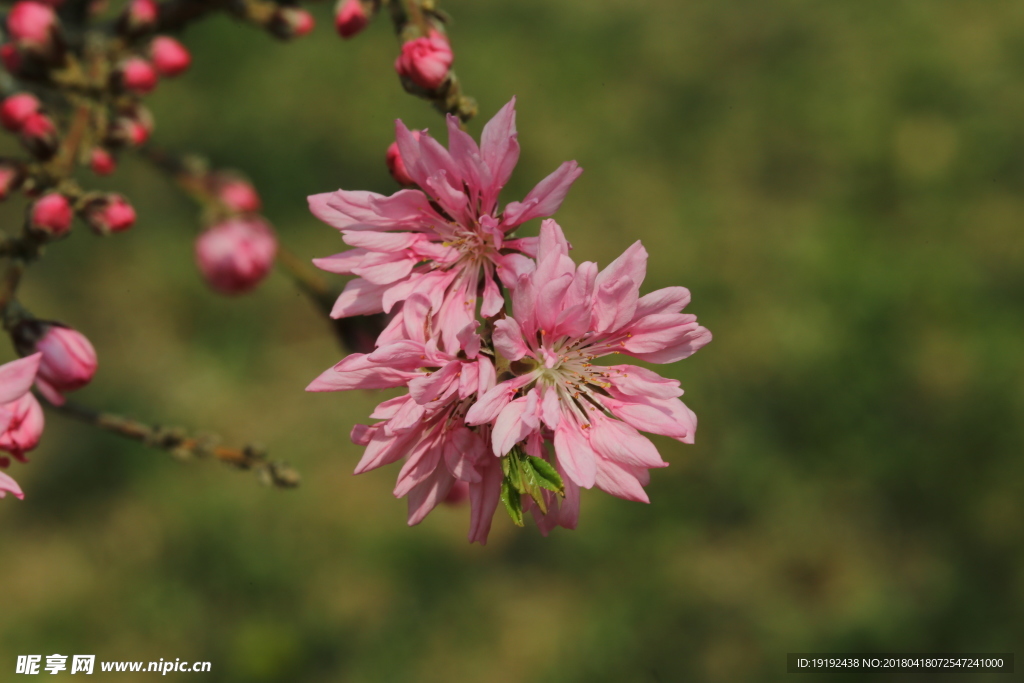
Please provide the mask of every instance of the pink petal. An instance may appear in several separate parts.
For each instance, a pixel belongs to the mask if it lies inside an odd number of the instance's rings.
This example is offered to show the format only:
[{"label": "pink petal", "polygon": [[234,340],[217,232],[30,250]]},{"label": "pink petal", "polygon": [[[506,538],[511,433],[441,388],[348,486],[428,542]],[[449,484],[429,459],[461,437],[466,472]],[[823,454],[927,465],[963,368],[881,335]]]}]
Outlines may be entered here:
[{"label": "pink petal", "polygon": [[698,325],[695,316],[683,314],[649,315],[632,324],[628,329],[630,336],[621,347],[622,351],[646,361],[657,363],[671,363],[688,357],[711,341],[712,335],[707,329]]},{"label": "pink petal", "polygon": [[612,495],[631,501],[649,503],[649,499],[643,487],[631,469],[618,463],[602,459],[598,461],[596,477],[596,484],[602,490]]},{"label": "pink petal", "polygon": [[22,490],[15,480],[8,475],[0,471],[0,498],[5,497],[6,493],[9,492],[19,499],[24,499],[24,494]]},{"label": "pink petal", "polygon": [[354,472],[358,474],[395,462],[407,453],[409,448],[420,438],[420,433],[414,430],[394,435],[386,435],[383,430],[376,430],[372,435],[363,455]]},{"label": "pink petal", "polygon": [[401,230],[429,228],[431,218],[436,216],[426,196],[418,190],[402,190],[389,197],[370,192],[338,190],[332,193],[323,193],[308,197],[310,210],[318,218],[329,225],[340,230],[366,230],[370,229]]},{"label": "pink petal", "polygon": [[471,518],[468,538],[470,542],[486,543],[493,517],[499,501],[501,484],[503,477],[499,459],[488,456],[478,466],[481,476],[480,483],[470,483]]},{"label": "pink petal", "polygon": [[659,314],[678,313],[689,304],[691,297],[689,290],[684,287],[667,287],[650,293],[640,298],[636,312],[636,319],[648,315]]},{"label": "pink petal", "polygon": [[361,278],[356,278],[347,283],[342,293],[336,301],[330,315],[334,319],[359,315],[365,315],[383,312],[382,298],[389,285],[379,285],[373,284]]},{"label": "pink petal", "polygon": [[443,444],[439,439],[432,437],[421,440],[411,451],[398,476],[393,494],[397,498],[403,497],[414,487],[432,475],[442,462]]},{"label": "pink petal", "polygon": [[490,423],[497,419],[498,415],[509,403],[519,388],[533,380],[533,376],[529,374],[517,377],[498,384],[479,397],[476,403],[472,405],[466,414],[465,423],[470,426]]},{"label": "pink petal", "polygon": [[408,523],[411,527],[421,522],[432,509],[438,505],[447,495],[455,481],[453,477],[443,468],[437,468],[428,479],[410,491],[408,495]]},{"label": "pink petal", "polygon": [[327,257],[312,259],[314,265],[324,271],[339,274],[351,274],[354,268],[358,266],[363,257],[368,253],[365,249],[353,249]]},{"label": "pink petal", "polygon": [[597,456],[592,449],[578,424],[572,419],[563,418],[554,434],[554,445],[557,458],[570,479],[583,488],[590,488],[595,484]]},{"label": "pink petal", "polygon": [[29,391],[36,376],[42,354],[38,353],[0,365],[0,404],[8,403],[17,399]]},{"label": "pink petal", "polygon": [[613,414],[632,426],[641,431],[672,437],[685,443],[693,443],[697,422],[696,415],[678,399],[660,399],[649,397],[629,397],[630,400],[602,397],[602,402]]},{"label": "pink petal", "polygon": [[471,483],[477,483],[483,480],[474,465],[481,458],[490,457],[486,443],[477,433],[467,428],[460,426],[453,431],[445,443],[444,450],[444,458],[450,473],[457,479]]},{"label": "pink petal", "polygon": [[507,183],[518,160],[520,152],[517,136],[516,125],[515,96],[484,126],[481,138],[481,152],[484,162],[490,167],[493,183],[488,190],[495,198],[502,187]]},{"label": "pink petal", "polygon": [[637,241],[630,246],[627,250],[612,262],[602,271],[598,274],[595,285],[599,287],[605,283],[610,283],[622,278],[629,278],[639,288],[645,278],[648,255],[641,242]]},{"label": "pink petal", "polygon": [[535,390],[511,402],[500,412],[495,422],[492,434],[492,446],[494,454],[498,456],[503,456],[509,452],[514,445],[525,439],[528,434],[536,429],[537,425],[535,415],[537,401]]},{"label": "pink petal", "polygon": [[485,318],[490,318],[497,314],[503,307],[505,302],[491,271],[490,267],[485,268],[485,276],[483,296],[483,300],[481,308],[481,315]]},{"label": "pink petal", "polygon": [[351,231],[342,233],[344,242],[350,246],[376,252],[391,252],[404,250],[425,239],[422,234],[411,232],[383,232],[366,230],[368,231]]},{"label": "pink petal", "polygon": [[639,295],[639,285],[625,276],[615,281],[599,283],[596,286],[597,290],[593,299],[592,319],[595,332],[599,333],[606,333],[621,329],[633,319]]},{"label": "pink petal", "polygon": [[513,202],[508,204],[505,210],[503,218],[503,225],[506,231],[529,220],[553,215],[559,208],[572,184],[582,172],[575,161],[569,161],[564,163],[554,172],[543,180],[524,198],[523,202]]},{"label": "pink petal", "polygon": [[421,375],[408,382],[409,392],[416,402],[422,405],[441,400],[445,395],[458,387],[456,375],[460,372],[462,363],[458,361],[452,361],[440,369],[427,375]]},{"label": "pink petal", "polygon": [[606,370],[609,374],[607,380],[619,393],[634,396],[647,396],[666,399],[676,398],[684,394],[678,380],[665,378],[648,369],[632,365],[607,366]]},{"label": "pink petal", "polygon": [[588,432],[591,446],[602,457],[622,464],[648,468],[666,466],[653,443],[632,427],[621,421],[600,416],[594,419]]},{"label": "pink petal", "polygon": [[517,361],[529,353],[529,349],[523,339],[522,332],[517,321],[513,318],[506,317],[495,322],[492,340],[496,349],[505,358],[510,361]]}]

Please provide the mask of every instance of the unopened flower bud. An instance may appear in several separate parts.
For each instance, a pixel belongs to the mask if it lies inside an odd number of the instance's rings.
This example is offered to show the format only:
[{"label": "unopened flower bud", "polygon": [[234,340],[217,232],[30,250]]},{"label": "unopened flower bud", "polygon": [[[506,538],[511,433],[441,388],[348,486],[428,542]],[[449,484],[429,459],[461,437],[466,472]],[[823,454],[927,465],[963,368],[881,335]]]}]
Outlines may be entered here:
[{"label": "unopened flower bud", "polygon": [[53,7],[33,0],[20,0],[11,9],[7,18],[8,33],[13,41],[23,48],[40,55],[51,55],[58,42],[59,21]]},{"label": "unopened flower bud", "polygon": [[108,139],[108,144],[120,145],[141,146],[147,141],[153,130],[153,119],[146,108],[139,106],[131,114],[118,117],[111,127]]},{"label": "unopened flower bud", "polygon": [[158,80],[158,75],[152,64],[143,58],[135,56],[127,59],[122,63],[119,72],[120,82],[125,89],[138,94],[145,94],[150,92],[156,87]]},{"label": "unopened flower bud", "polygon": [[303,36],[312,31],[315,25],[315,20],[309,12],[301,8],[284,6],[277,9],[268,26],[270,31],[276,36],[283,39],[289,39]]},{"label": "unopened flower bud", "polygon": [[217,197],[229,210],[239,213],[254,213],[259,211],[261,207],[261,199],[252,184],[241,178],[229,176],[221,176],[214,179],[214,192]]},{"label": "unopened flower bud", "polygon": [[5,200],[13,191],[17,190],[20,186],[24,178],[24,171],[20,164],[9,160],[0,160],[0,200]]},{"label": "unopened flower bud", "polygon": [[[416,186],[415,182],[409,175],[403,159],[401,157],[397,142],[393,142],[389,146],[386,153],[386,164],[391,174],[395,181],[404,186]],[[412,131],[413,136],[418,140],[420,135],[419,131]]]},{"label": "unopened flower bud", "polygon": [[88,202],[84,210],[84,219],[97,234],[104,235],[126,231],[132,227],[136,220],[136,213],[132,205],[122,196],[112,193]]},{"label": "unopened flower bud", "polygon": [[195,246],[195,255],[198,267],[207,283],[214,289],[225,294],[239,294],[250,290],[260,283],[272,267],[277,249],[277,242],[273,230],[265,221],[257,217],[240,217],[228,219],[208,229],[198,237]]},{"label": "unopened flower bud", "polygon": [[421,37],[404,43],[401,52],[395,63],[396,70],[401,77],[409,80],[416,85],[427,90],[437,90],[445,81],[454,58],[447,38],[436,31],[431,31],[429,37]]},{"label": "unopened flower bud", "polygon": [[0,435],[0,451],[6,451],[19,460],[25,461],[24,453],[33,449],[38,445],[44,428],[44,416],[42,408],[36,398],[30,393],[26,393],[14,401],[0,406],[0,410],[6,413],[11,418],[6,427]]},{"label": "unopened flower bud", "polygon": [[58,134],[55,126],[50,118],[44,114],[35,112],[25,118],[20,129],[20,138],[24,146],[34,155],[40,158],[48,158],[56,152],[59,142]]},{"label": "unopened flower bud", "polygon": [[117,164],[116,160],[112,154],[107,150],[101,147],[94,147],[90,154],[90,168],[95,173],[102,176],[111,174],[116,170]]},{"label": "unopened flower bud", "polygon": [[0,124],[9,131],[16,132],[20,131],[26,119],[31,115],[39,111],[41,105],[38,99],[30,93],[23,92],[8,96],[0,105]]},{"label": "unopened flower bud", "polygon": [[131,0],[121,17],[118,24],[118,28],[122,32],[134,35],[144,34],[154,29],[158,20],[159,8],[155,0]]},{"label": "unopened flower bud", "polygon": [[98,367],[96,353],[91,343],[82,333],[61,324],[31,319],[16,324],[11,332],[15,346],[20,354],[29,355],[38,352],[42,354],[36,377],[36,386],[49,401],[57,405],[64,404],[62,394],[79,389],[89,383]]},{"label": "unopened flower bud", "polygon": [[70,230],[73,217],[73,211],[70,203],[66,197],[59,193],[50,193],[43,196],[34,203],[30,212],[30,222],[32,227],[37,230],[53,236],[61,236]]},{"label": "unopened flower bud", "polygon": [[181,74],[187,70],[191,63],[191,56],[189,52],[180,42],[173,38],[165,36],[159,36],[152,41],[150,52],[154,66],[161,76],[168,77],[174,77]]},{"label": "unopened flower bud", "polygon": [[342,38],[350,38],[361,32],[367,26],[369,19],[365,8],[361,0],[339,0],[335,10],[335,27]]}]

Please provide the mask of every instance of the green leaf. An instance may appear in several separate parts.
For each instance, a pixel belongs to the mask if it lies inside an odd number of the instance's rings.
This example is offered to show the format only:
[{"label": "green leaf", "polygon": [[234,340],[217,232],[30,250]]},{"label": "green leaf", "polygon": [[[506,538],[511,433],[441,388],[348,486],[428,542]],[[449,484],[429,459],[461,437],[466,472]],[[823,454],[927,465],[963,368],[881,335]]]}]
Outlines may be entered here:
[{"label": "green leaf", "polygon": [[502,482],[501,488],[500,499],[504,504],[514,524],[521,527],[524,526],[523,515],[520,496],[519,492],[510,486],[509,479],[505,478]]},{"label": "green leaf", "polygon": [[561,477],[553,466],[545,460],[541,458],[533,456],[528,456],[526,464],[535,476],[537,484],[564,497],[564,483]]},{"label": "green leaf", "polygon": [[521,461],[522,471],[522,480],[524,484],[525,492],[529,494],[537,504],[543,514],[547,514],[547,505],[536,473],[530,465],[528,461]]}]

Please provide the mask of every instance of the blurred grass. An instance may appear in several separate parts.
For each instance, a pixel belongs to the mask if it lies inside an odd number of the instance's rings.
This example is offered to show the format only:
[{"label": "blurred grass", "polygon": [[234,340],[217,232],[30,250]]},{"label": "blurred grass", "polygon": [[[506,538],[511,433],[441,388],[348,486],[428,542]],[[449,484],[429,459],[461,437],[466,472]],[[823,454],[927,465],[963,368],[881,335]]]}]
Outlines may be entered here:
[{"label": "blurred grass", "polygon": [[[23,299],[36,314],[62,320],[86,332],[99,348],[102,370],[81,400],[150,420],[214,430],[235,443],[256,438],[304,472],[303,488],[282,494],[209,462],[187,465],[54,416],[31,465],[14,467],[28,498],[0,504],[0,649],[5,668],[18,653],[94,653],[104,660],[209,659],[215,681],[772,681],[782,679],[786,651],[1010,651],[1024,639],[1024,432],[1018,420],[1024,406],[1024,126],[1024,8],[1018,3],[774,0],[493,2],[447,1],[459,78],[482,105],[473,132],[511,96],[518,95],[522,159],[504,199],[517,199],[565,158],[586,168],[559,215],[580,259],[606,263],[639,238],[651,253],[647,289],[683,283],[716,340],[693,358],[662,371],[680,379],[701,422],[697,446],[657,440],[671,467],[653,474],[650,507],[586,493],[580,529],[544,538],[498,517],[487,548],[466,545],[467,510],[438,509],[417,529],[404,527],[404,503],[390,497],[394,469],[351,477],[359,453],[346,436],[380,398],[372,394],[307,395],[302,387],[340,356],[321,319],[279,274],[250,297],[228,300],[206,293],[191,262],[194,211],[161,176],[128,159],[111,182],[135,201],[141,220],[131,233],[96,241],[81,228],[28,275]],[[383,20],[344,45],[332,33],[326,4],[314,35],[288,46],[220,18],[186,33],[195,70],[152,96],[159,145],[201,152],[253,176],[284,242],[306,259],[340,250],[337,234],[306,213],[305,195],[340,188],[393,191],[382,160],[395,118],[440,132],[441,118],[399,89],[390,64],[397,48]],[[0,209],[8,225],[21,219],[16,201]]]}]

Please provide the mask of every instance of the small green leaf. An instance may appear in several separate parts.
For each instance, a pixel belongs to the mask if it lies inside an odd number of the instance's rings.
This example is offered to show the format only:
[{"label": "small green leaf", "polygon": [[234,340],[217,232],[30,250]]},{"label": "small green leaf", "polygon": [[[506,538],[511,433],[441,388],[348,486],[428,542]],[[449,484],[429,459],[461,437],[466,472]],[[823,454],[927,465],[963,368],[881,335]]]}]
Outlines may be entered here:
[{"label": "small green leaf", "polygon": [[501,488],[500,499],[504,504],[514,524],[521,527],[524,526],[523,515],[520,496],[519,492],[510,486],[509,479],[505,478],[502,482]]},{"label": "small green leaf", "polygon": [[557,493],[564,498],[564,483],[561,477],[553,466],[545,460],[541,458],[533,456],[528,456],[526,463],[529,468],[535,475],[537,484],[542,487]]}]

